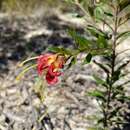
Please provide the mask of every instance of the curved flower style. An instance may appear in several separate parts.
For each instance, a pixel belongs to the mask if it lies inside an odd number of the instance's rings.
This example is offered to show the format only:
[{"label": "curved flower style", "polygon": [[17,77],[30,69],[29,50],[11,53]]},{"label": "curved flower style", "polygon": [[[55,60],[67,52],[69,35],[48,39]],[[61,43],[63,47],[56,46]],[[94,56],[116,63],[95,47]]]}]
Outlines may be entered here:
[{"label": "curved flower style", "polygon": [[60,69],[62,69],[65,62],[65,57],[61,55],[56,54],[52,54],[46,53],[48,54],[40,55],[37,62],[37,66],[38,74],[41,75],[42,75],[44,71],[46,73],[46,77],[47,83],[52,85],[58,82],[58,75],[59,77],[62,73],[61,74]]}]

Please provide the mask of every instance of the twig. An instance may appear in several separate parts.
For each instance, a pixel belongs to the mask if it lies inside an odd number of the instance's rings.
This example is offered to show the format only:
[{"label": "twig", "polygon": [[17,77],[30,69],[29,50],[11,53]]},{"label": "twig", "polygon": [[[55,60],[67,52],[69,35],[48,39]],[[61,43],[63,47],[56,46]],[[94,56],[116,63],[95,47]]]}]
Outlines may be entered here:
[{"label": "twig", "polygon": [[99,19],[105,24],[114,32],[114,30],[111,25],[104,20],[105,19]]},{"label": "twig", "polygon": [[130,19],[128,17],[127,19],[123,21],[123,22],[119,24],[119,27],[124,24]]},{"label": "twig", "polygon": [[130,51],[130,48],[126,49],[118,53],[117,52],[117,56],[118,56],[123,53],[127,51]]}]

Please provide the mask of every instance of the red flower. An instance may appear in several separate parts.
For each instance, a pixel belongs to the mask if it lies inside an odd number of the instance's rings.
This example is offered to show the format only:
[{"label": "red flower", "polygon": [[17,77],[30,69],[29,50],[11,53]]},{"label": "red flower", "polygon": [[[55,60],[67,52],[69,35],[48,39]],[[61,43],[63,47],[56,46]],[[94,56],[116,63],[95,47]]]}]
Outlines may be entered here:
[{"label": "red flower", "polygon": [[37,62],[38,66],[37,65],[38,74],[41,75],[44,73],[42,72],[46,72],[46,79],[49,85],[50,84],[52,85],[58,82],[58,76],[62,75],[61,74],[60,69],[62,69],[65,62],[65,57],[60,55],[54,54],[43,54],[45,55],[40,55]]}]

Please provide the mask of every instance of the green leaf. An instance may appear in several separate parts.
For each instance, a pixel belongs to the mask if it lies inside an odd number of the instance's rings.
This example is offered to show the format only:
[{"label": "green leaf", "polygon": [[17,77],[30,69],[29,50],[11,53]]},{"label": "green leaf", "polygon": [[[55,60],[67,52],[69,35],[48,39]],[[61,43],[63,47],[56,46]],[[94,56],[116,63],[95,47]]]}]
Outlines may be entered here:
[{"label": "green leaf", "polygon": [[119,66],[116,70],[116,71],[124,69],[130,62],[130,60],[129,60],[125,62]]},{"label": "green leaf", "polygon": [[95,90],[91,92],[86,93],[90,96],[95,97],[98,99],[103,100],[101,101],[106,101],[105,97],[104,92],[97,90]]},{"label": "green leaf", "polygon": [[69,30],[68,32],[71,37],[75,40],[76,44],[77,45],[79,49],[83,49],[86,48],[86,49],[90,47],[92,43],[93,42],[89,40],[82,36],[78,34],[73,30]]},{"label": "green leaf", "polygon": [[124,37],[125,38],[129,36],[130,36],[130,31],[126,31],[121,33],[120,33],[117,38],[118,39]]},{"label": "green leaf", "polygon": [[95,75],[93,75],[94,80],[95,80],[98,85],[101,85],[107,88],[108,87],[106,83],[107,82]]},{"label": "green leaf", "polygon": [[127,61],[119,66],[115,71],[113,75],[113,83],[120,79],[122,77],[127,75],[125,75],[121,74],[121,70],[125,67],[130,63],[129,59],[128,61]]},{"label": "green leaf", "polygon": [[59,48],[61,49],[61,53],[68,55],[74,55],[72,54],[73,50],[68,49],[61,47],[63,48]]},{"label": "green leaf", "polygon": [[127,13],[123,16],[121,16],[122,23],[124,21],[126,21],[127,22],[130,18],[130,13],[129,12]]},{"label": "green leaf", "polygon": [[113,83],[114,83],[120,79],[121,70],[118,70],[113,73],[113,78],[112,76]]},{"label": "green leaf", "polygon": [[130,100],[130,96],[121,95],[115,98],[117,99],[117,100],[121,102],[129,102]]},{"label": "green leaf", "polygon": [[71,59],[70,63],[68,65],[67,69],[68,69],[73,65],[76,63],[76,57],[73,56]]},{"label": "green leaf", "polygon": [[92,54],[90,53],[89,52],[85,58],[84,63],[85,64],[86,64],[90,63],[92,58]]},{"label": "green leaf", "polygon": [[106,55],[107,56],[111,53],[111,49],[106,48],[108,49],[104,48],[98,48],[91,51],[91,52],[93,56],[98,56],[96,55],[105,56]]},{"label": "green leaf", "polygon": [[94,60],[94,63],[97,65],[108,74],[110,73],[109,70],[105,65]]},{"label": "green leaf", "polygon": [[116,96],[123,94],[124,94],[124,88],[121,86],[117,87],[116,85],[114,89],[113,87],[113,92],[111,97],[112,99],[116,99]]},{"label": "green leaf", "polygon": [[124,9],[130,5],[130,0],[122,0],[119,4],[120,12]]},{"label": "green leaf", "polygon": [[103,124],[105,119],[103,117],[97,120],[97,124]]},{"label": "green leaf", "polygon": [[69,55],[73,55],[72,52],[72,50],[67,49],[63,47],[49,47],[48,50],[55,53],[59,53]]},{"label": "green leaf", "polygon": [[56,53],[60,51],[61,49],[57,47],[49,47],[48,50],[53,52]]},{"label": "green leaf", "polygon": [[113,14],[109,12],[104,11],[104,14],[110,17],[113,17]]},{"label": "green leaf", "polygon": [[90,31],[88,32],[97,38],[99,38],[99,36],[102,36],[107,39],[109,38],[107,34],[101,30],[91,25],[87,26],[87,31]]},{"label": "green leaf", "polygon": [[107,48],[107,44],[108,46],[107,41],[104,37],[104,36],[99,35],[99,37],[97,41],[99,49],[100,48]]}]

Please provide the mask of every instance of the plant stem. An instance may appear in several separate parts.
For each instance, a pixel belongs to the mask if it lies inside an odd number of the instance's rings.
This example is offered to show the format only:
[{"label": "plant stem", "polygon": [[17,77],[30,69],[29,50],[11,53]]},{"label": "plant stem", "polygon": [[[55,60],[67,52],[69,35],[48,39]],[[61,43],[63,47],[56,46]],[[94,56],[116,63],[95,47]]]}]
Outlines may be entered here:
[{"label": "plant stem", "polygon": [[118,23],[118,16],[117,18],[118,12],[118,8],[116,8],[115,11],[115,18],[114,16],[115,20],[113,31],[113,37],[112,46],[113,44],[112,48],[112,52],[111,59],[112,59],[111,64],[112,67],[111,68],[110,81],[109,86],[107,91],[108,97],[107,96],[106,111],[105,116],[104,119],[105,117],[104,128],[105,128],[109,126],[109,122],[108,124],[109,120],[108,118],[110,106],[111,100],[111,96],[113,85],[113,79],[115,71],[114,68],[115,68],[116,54],[116,49],[117,37]]}]

